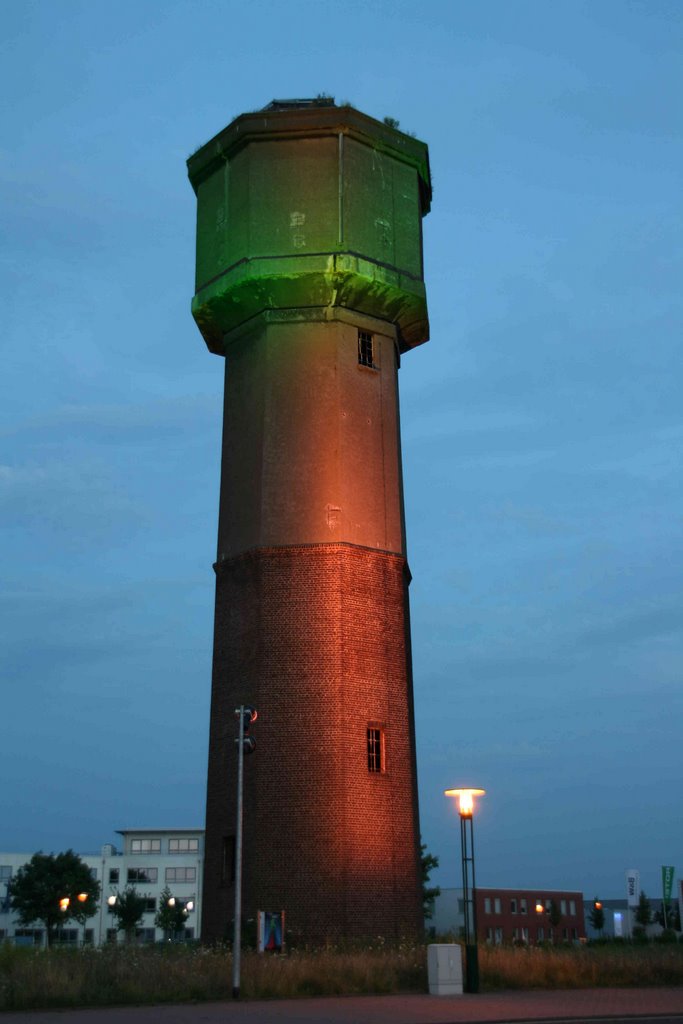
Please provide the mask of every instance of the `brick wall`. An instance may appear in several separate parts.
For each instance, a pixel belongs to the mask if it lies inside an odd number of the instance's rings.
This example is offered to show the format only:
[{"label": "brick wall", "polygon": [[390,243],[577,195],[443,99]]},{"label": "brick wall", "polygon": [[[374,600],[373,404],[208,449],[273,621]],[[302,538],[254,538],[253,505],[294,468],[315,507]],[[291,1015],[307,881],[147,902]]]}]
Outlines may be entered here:
[{"label": "brick wall", "polygon": [[[234,891],[221,866],[224,837],[234,836],[236,773],[236,705],[251,702],[260,714],[253,730],[258,749],[245,760],[243,913],[251,919],[258,909],[286,910],[288,930],[314,942],[326,938],[384,936],[391,939],[417,934],[422,928],[413,711],[408,628],[407,567],[403,557],[347,544],[317,544],[261,549],[218,563],[206,830],[203,937],[209,941],[230,935]],[[386,772],[368,772],[366,730],[368,723],[379,723],[385,731]]]}]

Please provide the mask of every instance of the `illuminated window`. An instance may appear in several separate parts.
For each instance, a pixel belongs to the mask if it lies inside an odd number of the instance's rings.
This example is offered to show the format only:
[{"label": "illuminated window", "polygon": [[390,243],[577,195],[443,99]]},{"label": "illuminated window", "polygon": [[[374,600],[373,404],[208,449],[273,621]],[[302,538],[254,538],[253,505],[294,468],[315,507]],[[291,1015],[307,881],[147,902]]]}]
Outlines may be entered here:
[{"label": "illuminated window", "polygon": [[380,773],[384,771],[383,740],[383,733],[381,728],[376,726],[368,726],[367,731],[367,746],[368,768],[369,772]]},{"label": "illuminated window", "polygon": [[169,841],[169,853],[198,852],[198,838],[171,838]]},{"label": "illuminated window", "polygon": [[160,852],[161,848],[161,839],[131,839],[130,852],[133,853],[149,853]]},{"label": "illuminated window", "polygon": [[373,353],[373,335],[369,332],[358,330],[358,361],[360,365],[372,368],[374,368]]}]

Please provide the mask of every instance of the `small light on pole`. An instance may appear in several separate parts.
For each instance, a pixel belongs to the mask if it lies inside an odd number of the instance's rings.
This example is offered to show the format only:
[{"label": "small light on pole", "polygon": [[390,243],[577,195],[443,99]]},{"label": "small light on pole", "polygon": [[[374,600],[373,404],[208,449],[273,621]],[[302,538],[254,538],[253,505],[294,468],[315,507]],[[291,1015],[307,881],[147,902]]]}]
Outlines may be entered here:
[{"label": "small light on pole", "polygon": [[463,886],[465,946],[465,985],[467,993],[475,993],[479,991],[479,978],[476,909],[476,890],[473,833],[474,798],[485,794],[485,790],[473,788],[461,788],[444,791],[446,796],[456,798],[460,818]]},{"label": "small light on pole", "polygon": [[63,913],[67,911],[70,903],[70,897],[64,897],[59,900],[60,909]]}]

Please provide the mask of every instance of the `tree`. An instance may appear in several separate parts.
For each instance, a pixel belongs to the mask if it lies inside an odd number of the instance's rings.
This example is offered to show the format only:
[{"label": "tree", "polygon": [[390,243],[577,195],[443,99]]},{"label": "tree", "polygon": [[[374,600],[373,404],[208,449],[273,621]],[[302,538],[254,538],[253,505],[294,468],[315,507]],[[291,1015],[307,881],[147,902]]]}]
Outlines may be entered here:
[{"label": "tree", "polygon": [[123,891],[118,893],[114,903],[110,904],[112,914],[116,917],[118,930],[124,931],[126,942],[132,942],[135,937],[135,931],[141,920],[146,909],[148,897],[139,895],[134,886],[127,886]]},{"label": "tree", "polygon": [[593,902],[593,906],[589,914],[589,920],[593,928],[598,932],[602,934],[604,928],[605,920],[604,910],[600,901],[596,898]]},{"label": "tree", "polygon": [[641,891],[637,908],[635,914],[636,923],[644,929],[652,922],[652,915],[650,902],[644,891]]},{"label": "tree", "polygon": [[173,897],[170,889],[166,885],[159,897],[158,910],[155,919],[155,925],[164,931],[165,937],[169,940],[182,938],[188,913],[184,902],[177,900]]},{"label": "tree", "polygon": [[666,902],[666,916],[663,907],[657,910],[654,914],[654,920],[663,927],[677,931],[681,931],[681,925],[680,910],[677,900],[676,902]]},{"label": "tree", "polygon": [[558,927],[562,919],[560,907],[554,899],[550,900],[549,917],[550,925],[554,928]]},{"label": "tree", "polygon": [[52,944],[57,930],[71,920],[83,924],[97,912],[100,886],[85,863],[71,849],[59,855],[35,853],[29,862],[20,868],[11,883],[10,892],[10,906],[17,914],[22,925],[27,926],[37,922],[43,923],[46,929],[48,946]]},{"label": "tree", "polygon": [[439,886],[431,887],[428,884],[432,870],[436,869],[439,864],[439,858],[427,852],[426,845],[421,843],[420,848],[423,909],[424,918],[429,920],[433,916],[435,899],[440,895],[441,890]]}]

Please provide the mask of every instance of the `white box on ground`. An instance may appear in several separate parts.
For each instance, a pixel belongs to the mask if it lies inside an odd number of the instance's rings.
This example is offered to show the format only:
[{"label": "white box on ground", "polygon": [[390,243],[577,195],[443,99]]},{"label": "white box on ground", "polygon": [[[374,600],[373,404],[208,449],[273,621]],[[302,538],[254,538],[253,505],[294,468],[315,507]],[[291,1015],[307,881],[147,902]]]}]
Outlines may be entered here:
[{"label": "white box on ground", "polygon": [[428,973],[429,993],[433,995],[459,995],[463,994],[462,961],[461,945],[454,943],[447,944],[428,944]]}]

